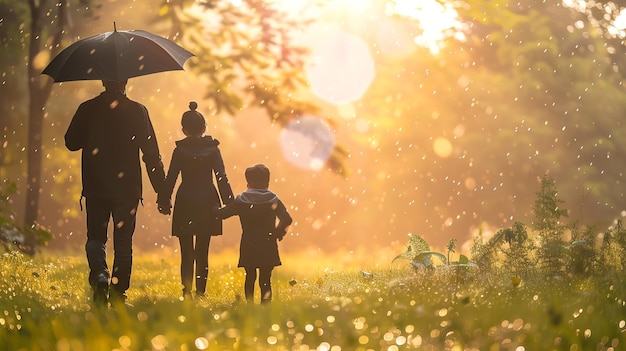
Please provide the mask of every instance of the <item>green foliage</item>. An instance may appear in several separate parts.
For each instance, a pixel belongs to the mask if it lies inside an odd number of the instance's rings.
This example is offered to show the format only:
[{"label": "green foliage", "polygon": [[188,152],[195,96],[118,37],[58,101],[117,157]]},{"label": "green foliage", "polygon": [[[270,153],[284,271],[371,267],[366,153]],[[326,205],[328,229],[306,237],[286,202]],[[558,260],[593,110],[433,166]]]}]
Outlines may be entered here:
[{"label": "green foliage", "polygon": [[616,270],[626,270],[626,230],[623,226],[622,221],[618,220],[615,226],[611,227],[604,233],[598,256],[598,261],[600,266]]},{"label": "green foliage", "polygon": [[456,247],[456,239],[451,239],[447,245],[447,255],[431,250],[427,242],[419,236],[409,233],[409,242],[406,251],[395,257],[392,262],[398,259],[404,259],[409,260],[412,266],[418,271],[425,269],[432,274],[437,275],[435,268],[440,268],[440,271],[447,276],[445,279],[452,278],[456,281],[466,281],[468,272],[473,268],[477,268],[475,264],[471,262],[467,256],[461,254],[458,261],[451,261],[450,254],[453,253]]},{"label": "green foliage", "polygon": [[446,263],[447,261],[446,255],[430,250],[430,247],[424,239],[417,235],[409,233],[409,243],[405,252],[395,257],[392,262],[398,259],[406,259],[411,261],[411,264],[417,268],[434,268],[437,263]]},{"label": "green foliage", "polygon": [[[51,232],[36,224],[27,228],[20,227],[16,222],[14,214],[11,207],[10,200],[11,196],[15,194],[17,188],[15,183],[4,181],[3,187],[0,190],[0,242],[3,246],[5,251],[9,252],[16,249],[29,254],[34,254],[39,246],[44,246],[52,237]],[[26,237],[29,235],[36,238],[34,246],[27,242]]]},{"label": "green foliage", "polygon": [[447,252],[447,261],[450,262],[450,254],[455,252],[456,246],[456,239],[452,238],[448,243],[446,246]]},{"label": "green foliage", "polygon": [[471,250],[473,261],[484,271],[503,273],[510,276],[518,277],[522,276],[527,277],[534,267],[533,252],[535,248],[534,242],[529,238],[526,227],[521,222],[515,222],[511,228],[501,229],[496,232],[488,241],[484,242],[481,234],[473,238],[473,244]]},{"label": "green foliage", "polygon": [[269,305],[247,305],[237,299],[242,290],[243,270],[230,268],[225,262],[214,263],[209,278],[207,300],[183,301],[178,300],[178,262],[176,258],[143,256],[137,258],[133,272],[133,285],[129,291],[129,301],[134,307],[101,311],[92,308],[86,274],[88,268],[84,258],[70,255],[59,257],[40,255],[33,258],[17,253],[7,253],[0,256],[0,332],[3,348],[9,350],[175,350],[289,350],[342,348],[352,350],[383,349],[503,349],[562,350],[608,349],[622,343],[625,309],[622,301],[626,288],[622,275],[612,274],[548,282],[538,277],[531,277],[518,287],[512,286],[506,277],[488,273],[474,276],[473,280],[452,285],[436,274],[423,274],[411,269],[375,269],[367,276],[358,270],[288,271],[286,266],[277,270],[272,280],[276,299]]},{"label": "green foliage", "polygon": [[[450,38],[436,55],[418,47],[412,56],[404,59],[377,58],[377,82],[363,99],[361,111],[383,131],[376,140],[382,151],[402,148],[406,151],[387,161],[378,155],[372,157],[383,170],[405,162],[411,165],[405,172],[393,173],[396,184],[415,184],[416,191],[408,196],[423,199],[423,206],[415,211],[427,218],[457,218],[442,237],[449,237],[484,222],[501,224],[501,213],[525,214],[535,198],[526,192],[535,186],[535,176],[548,172],[559,181],[561,193],[567,202],[578,203],[578,195],[591,184],[595,185],[588,196],[584,219],[596,220],[615,215],[624,207],[623,168],[614,158],[626,147],[626,131],[622,116],[626,110],[623,88],[626,60],[622,38],[611,38],[597,30],[596,23],[620,14],[611,2],[599,1],[588,9],[597,15],[593,21],[557,0],[541,1],[500,1],[466,0],[438,2],[455,8],[462,22],[461,41],[453,38],[459,31],[449,30]],[[432,139],[447,135],[455,151],[448,158],[441,158],[433,152]],[[407,20],[412,28],[419,28],[420,22]],[[475,181],[476,186],[462,186],[465,180]],[[393,119],[399,120],[403,129],[394,128]],[[380,116],[398,116],[381,120]],[[368,186],[377,186],[373,178]],[[428,170],[416,174],[415,169]],[[529,218],[519,218],[528,224]]]},{"label": "green foliage", "polygon": [[[566,217],[567,211],[559,207],[562,202],[558,197],[558,193],[554,180],[546,176],[542,180],[533,209],[535,214],[534,231],[530,237],[523,223],[517,222],[510,228],[498,230],[495,235],[485,242],[481,233],[475,237],[471,250],[473,260],[483,272],[506,273],[516,280],[518,285],[520,279],[535,276],[561,277],[566,276],[583,276],[593,274],[619,274],[626,266],[626,232],[622,227],[621,220],[616,221],[617,225],[604,233],[601,241],[597,239],[600,225],[586,226],[573,225],[569,227],[562,221],[562,217]],[[565,234],[569,228],[569,239]]]},{"label": "green foliage", "polygon": [[567,266],[567,271],[577,275],[590,273],[596,270],[603,270],[606,268],[598,265],[599,252],[596,252],[597,233],[599,233],[598,225],[580,228],[578,225],[574,225],[571,231],[571,243],[565,246],[565,251],[568,257]]},{"label": "green foliage", "polygon": [[626,266],[626,231],[619,220],[617,225],[604,233],[601,243],[597,240],[599,225],[583,227],[575,225],[571,226],[569,239],[565,238],[566,225],[562,221],[562,217],[567,217],[567,211],[558,206],[563,202],[559,199],[555,181],[545,175],[542,179],[533,210],[535,214],[534,231],[530,236],[525,225],[516,221],[511,228],[500,229],[486,241],[481,230],[474,238],[471,250],[472,263],[462,254],[458,262],[451,262],[448,255],[455,250],[455,239],[451,239],[447,246],[448,258],[446,261],[443,254],[430,251],[429,245],[419,236],[409,234],[409,244],[406,251],[393,259],[409,259],[415,267],[435,267],[429,260],[434,256],[451,265],[462,267],[478,267],[482,273],[510,277],[512,282],[516,286],[523,280],[539,276],[544,277],[587,276],[594,273],[607,274],[619,274]]},{"label": "green foliage", "polygon": [[555,275],[564,274],[563,268],[565,267],[565,248],[564,234],[566,227],[562,221],[564,217],[567,217],[567,210],[560,208],[560,206],[564,201],[558,197],[558,192],[554,179],[544,175],[541,179],[540,189],[536,194],[536,199],[533,208],[534,218],[533,223],[533,227],[537,232],[539,240],[539,245],[537,253],[537,257],[540,264],[546,269],[549,274]]},{"label": "green foliage", "polygon": [[[173,24],[172,30],[189,49],[198,55],[198,59],[190,62],[192,69],[208,79],[207,97],[219,112],[224,111],[231,115],[235,115],[245,106],[258,106],[266,108],[270,117],[275,120],[284,121],[290,119],[293,114],[288,112],[289,94],[299,87],[306,85],[302,72],[307,49],[293,45],[291,32],[301,30],[308,23],[306,19],[294,19],[275,5],[255,0],[247,0],[237,4],[227,1],[209,1],[200,3],[181,0],[166,3],[163,11]],[[201,7],[204,12],[196,15],[186,10],[193,5]],[[206,22],[207,17],[215,19],[209,26]],[[295,110],[296,115],[301,111]],[[308,103],[307,107],[314,107]]]},{"label": "green foliage", "polygon": [[[303,31],[316,19],[291,15],[274,3],[256,0],[245,0],[238,3],[217,0],[200,2],[184,0],[174,0],[164,4],[160,12],[161,16],[168,19],[171,24],[171,33],[187,48],[196,54],[197,58],[190,61],[190,68],[198,74],[206,78],[207,84],[205,97],[214,108],[214,113],[224,112],[233,117],[244,109],[256,107],[264,110],[273,123],[284,125],[294,118],[307,114],[320,114],[320,107],[310,99],[298,98],[300,92],[309,86],[303,74],[309,55],[309,48],[295,43],[294,36]],[[328,168],[347,176],[347,170],[343,162],[346,155],[343,146],[336,146],[327,164]],[[321,6],[321,1],[312,2],[310,6]],[[207,17],[213,20],[209,25]]]}]

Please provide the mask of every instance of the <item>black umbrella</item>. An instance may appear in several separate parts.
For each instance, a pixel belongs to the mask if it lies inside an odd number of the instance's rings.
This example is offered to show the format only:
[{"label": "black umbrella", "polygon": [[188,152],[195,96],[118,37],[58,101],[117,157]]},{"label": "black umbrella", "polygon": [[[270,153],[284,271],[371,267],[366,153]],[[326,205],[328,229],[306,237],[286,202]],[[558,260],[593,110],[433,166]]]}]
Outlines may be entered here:
[{"label": "black umbrella", "polygon": [[115,28],[113,32],[107,32],[77,41],[59,53],[41,73],[51,76],[56,82],[88,80],[108,80],[121,81],[130,78],[164,71],[183,70],[183,65],[193,54],[168,39],[140,30],[123,30],[117,31]]}]

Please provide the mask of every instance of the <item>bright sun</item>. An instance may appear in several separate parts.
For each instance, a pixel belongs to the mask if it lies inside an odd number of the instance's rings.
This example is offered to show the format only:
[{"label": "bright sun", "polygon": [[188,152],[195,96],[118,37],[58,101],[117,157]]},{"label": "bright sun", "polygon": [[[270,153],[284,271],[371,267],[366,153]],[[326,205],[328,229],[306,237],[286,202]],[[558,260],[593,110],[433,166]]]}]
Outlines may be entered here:
[{"label": "bright sun", "polygon": [[[384,11],[386,16],[399,16],[417,20],[421,29],[421,34],[411,33],[415,44],[427,48],[434,54],[438,53],[442,42],[446,35],[446,32],[452,29],[458,29],[461,25],[456,12],[450,5],[443,4],[436,0],[339,0],[326,3],[323,7],[328,15],[340,12],[353,18],[360,16],[377,16],[381,14],[371,12],[381,8],[377,5],[383,3]],[[311,10],[316,7],[311,5],[316,1],[306,0],[276,0],[282,9],[297,16],[302,12]],[[397,33],[404,36],[410,33]]]},{"label": "bright sun", "polygon": [[427,48],[434,53],[438,53],[440,49],[440,44],[445,37],[445,33],[450,30],[455,28],[459,28],[460,24],[456,11],[452,7],[446,6],[435,0],[423,0],[419,1],[411,0],[396,0],[387,2],[386,11],[386,15],[398,15],[413,18],[419,21],[422,33],[414,38],[416,44]]}]

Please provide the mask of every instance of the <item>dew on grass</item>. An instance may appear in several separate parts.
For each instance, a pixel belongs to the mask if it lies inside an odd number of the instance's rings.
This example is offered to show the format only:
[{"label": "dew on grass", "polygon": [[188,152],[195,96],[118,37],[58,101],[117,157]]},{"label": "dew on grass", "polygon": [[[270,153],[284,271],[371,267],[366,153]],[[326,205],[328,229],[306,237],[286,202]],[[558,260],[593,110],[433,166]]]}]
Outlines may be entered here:
[{"label": "dew on grass", "polygon": [[294,336],[294,340],[299,342],[303,340],[304,338],[304,334],[302,333],[296,333]]},{"label": "dew on grass", "polygon": [[524,324],[523,320],[518,318],[519,319],[515,319],[511,325],[508,327],[513,327],[511,328],[515,331],[518,331],[522,329],[524,325]]},{"label": "dew on grass", "polygon": [[165,336],[158,334],[160,335],[157,335],[151,339],[151,343],[154,349],[157,350],[165,350],[169,344],[167,339]]},{"label": "dew on grass", "polygon": [[267,339],[267,343],[271,345],[276,345],[278,341],[277,337],[275,336],[268,336]]},{"label": "dew on grass", "polygon": [[331,346],[330,343],[326,342],[322,342],[318,347],[317,350],[320,351],[329,351],[331,350]]},{"label": "dew on grass", "polygon": [[410,338],[410,344],[414,347],[420,347],[422,344],[422,340],[423,342],[421,335],[417,335]]},{"label": "dew on grass", "polygon": [[366,329],[366,319],[363,317],[358,317],[354,322],[354,326],[356,330],[361,330]]},{"label": "dew on grass", "polygon": [[195,339],[194,344],[196,348],[200,350],[204,350],[208,348],[209,346],[209,340],[203,337],[199,337]]},{"label": "dew on grass", "polygon": [[235,328],[229,328],[224,331],[224,335],[228,338],[235,339],[239,337],[240,333],[239,329]]},{"label": "dew on grass", "polygon": [[141,311],[137,313],[137,318],[140,322],[144,322],[148,320],[148,314],[146,312],[142,311]]},{"label": "dew on grass", "polygon": [[131,347],[131,340],[129,336],[124,335],[120,337],[119,337],[118,341],[121,347],[126,349]]},{"label": "dew on grass", "polygon": [[448,312],[447,308],[443,308],[438,311],[438,316],[440,317],[444,317],[446,316]]}]

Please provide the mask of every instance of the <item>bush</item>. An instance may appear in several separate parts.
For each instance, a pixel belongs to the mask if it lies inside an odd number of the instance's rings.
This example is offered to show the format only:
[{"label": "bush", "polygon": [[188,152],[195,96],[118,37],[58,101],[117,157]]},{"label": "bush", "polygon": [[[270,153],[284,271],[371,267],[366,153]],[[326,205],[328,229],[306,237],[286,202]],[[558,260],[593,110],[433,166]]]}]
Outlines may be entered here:
[{"label": "bush", "polygon": [[[21,228],[16,222],[15,216],[10,204],[10,197],[16,193],[17,188],[16,183],[5,181],[3,188],[0,188],[0,241],[5,251],[9,252],[11,251],[18,250],[30,255],[34,255],[38,246],[45,246],[52,237],[52,234],[44,228],[38,225],[28,228]],[[28,244],[27,238],[30,236],[34,237],[35,246]]]}]

